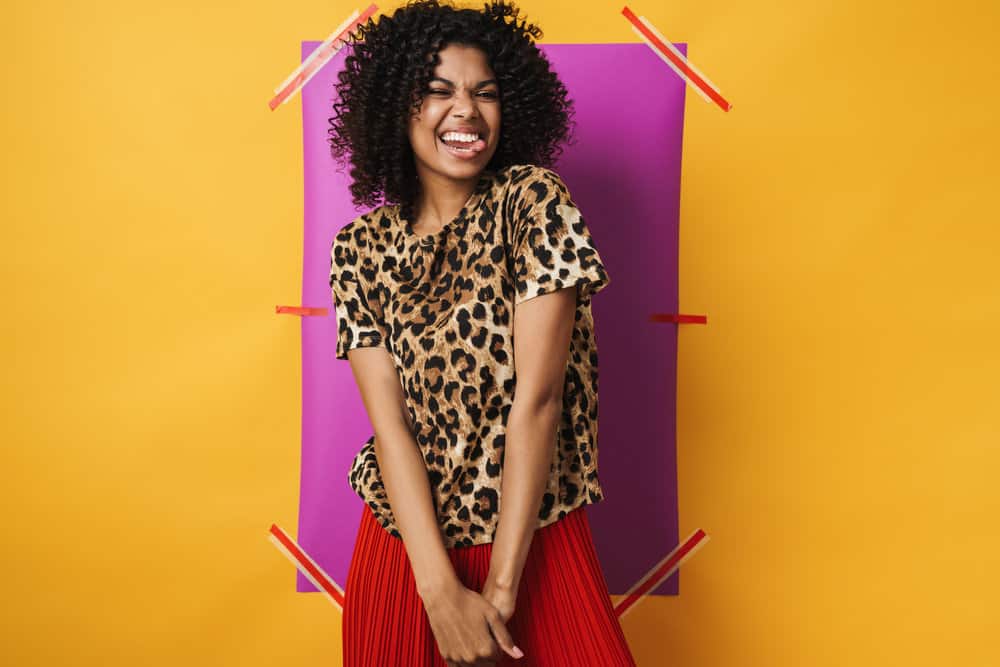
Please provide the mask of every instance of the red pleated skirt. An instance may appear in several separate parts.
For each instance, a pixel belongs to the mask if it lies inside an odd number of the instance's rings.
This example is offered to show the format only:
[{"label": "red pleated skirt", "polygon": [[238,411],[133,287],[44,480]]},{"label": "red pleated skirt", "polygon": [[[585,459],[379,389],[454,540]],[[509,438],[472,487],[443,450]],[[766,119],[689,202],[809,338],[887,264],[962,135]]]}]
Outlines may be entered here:
[{"label": "red pleated skirt", "polygon": [[[526,655],[516,660],[502,652],[498,667],[632,667],[636,665],[613,607],[592,538],[585,506],[581,506],[561,519],[535,531],[520,582],[515,612],[506,625],[515,643]],[[417,589],[403,541],[384,530],[366,505],[363,511],[346,583],[343,622],[343,667],[445,667]],[[457,576],[466,587],[481,593],[489,570],[492,542],[447,550]]]}]

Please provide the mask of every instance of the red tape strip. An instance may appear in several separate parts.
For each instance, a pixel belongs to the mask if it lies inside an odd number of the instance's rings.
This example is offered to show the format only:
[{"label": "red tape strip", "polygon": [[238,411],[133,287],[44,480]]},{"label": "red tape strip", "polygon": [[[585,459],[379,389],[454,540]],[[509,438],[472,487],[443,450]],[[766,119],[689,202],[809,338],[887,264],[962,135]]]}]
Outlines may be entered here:
[{"label": "red tape strip", "polygon": [[672,551],[649,572],[641,578],[615,607],[615,612],[620,618],[633,607],[647,594],[679,569],[680,565],[693,555],[695,551],[705,544],[709,538],[703,530],[698,529],[686,540]]},{"label": "red tape strip", "polygon": [[269,530],[270,534],[269,538],[296,566],[315,586],[326,594],[336,606],[343,610],[345,597],[343,591],[332,578],[328,575],[299,547],[295,541],[291,538],[278,526],[272,524]]},{"label": "red tape strip", "polygon": [[304,316],[326,316],[328,313],[328,308],[308,307],[286,306],[278,305],[276,308],[276,314],[288,314]]},{"label": "red tape strip", "polygon": [[731,111],[732,105],[720,95],[718,91],[689,66],[685,59],[677,55],[661,41],[659,37],[650,30],[626,5],[622,10],[622,14],[626,17],[638,32],[667,59],[686,76],[689,81],[725,111]]},{"label": "red tape strip", "polygon": [[703,315],[690,315],[670,313],[655,313],[650,316],[649,320],[653,322],[684,323],[688,323],[707,324],[707,316]]}]

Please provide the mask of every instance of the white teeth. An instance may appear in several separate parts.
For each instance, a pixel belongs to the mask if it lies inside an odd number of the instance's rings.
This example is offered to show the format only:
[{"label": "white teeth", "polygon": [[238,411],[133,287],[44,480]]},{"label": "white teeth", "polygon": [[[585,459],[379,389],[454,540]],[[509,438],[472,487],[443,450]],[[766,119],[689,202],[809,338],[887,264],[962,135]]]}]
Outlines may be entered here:
[{"label": "white teeth", "polygon": [[442,140],[447,141],[453,141],[472,142],[479,139],[479,134],[469,134],[454,132],[447,132],[441,136]]}]

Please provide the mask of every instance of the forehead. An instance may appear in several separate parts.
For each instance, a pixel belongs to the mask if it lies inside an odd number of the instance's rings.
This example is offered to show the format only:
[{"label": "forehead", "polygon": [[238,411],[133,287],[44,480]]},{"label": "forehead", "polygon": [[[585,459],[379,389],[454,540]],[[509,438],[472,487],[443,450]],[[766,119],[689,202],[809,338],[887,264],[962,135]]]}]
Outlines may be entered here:
[{"label": "forehead", "polygon": [[465,83],[476,83],[482,78],[489,78],[483,75],[492,75],[492,71],[487,62],[486,54],[478,47],[454,44],[449,44],[438,52],[440,62],[434,70],[435,75],[446,78],[457,83],[465,79],[470,79]]}]

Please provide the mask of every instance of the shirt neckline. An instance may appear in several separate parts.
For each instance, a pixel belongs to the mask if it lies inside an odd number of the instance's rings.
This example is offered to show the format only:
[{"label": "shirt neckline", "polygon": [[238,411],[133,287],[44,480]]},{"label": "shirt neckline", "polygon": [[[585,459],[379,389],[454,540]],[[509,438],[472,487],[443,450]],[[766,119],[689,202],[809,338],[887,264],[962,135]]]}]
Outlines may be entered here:
[{"label": "shirt neckline", "polygon": [[405,235],[408,239],[417,243],[420,247],[429,249],[438,245],[439,240],[448,235],[457,225],[468,217],[470,211],[474,210],[489,189],[489,185],[494,175],[491,171],[484,169],[480,174],[476,185],[472,192],[457,214],[437,231],[432,233],[422,235],[415,232],[412,228],[409,221],[401,217],[399,204],[393,207],[394,214],[398,223],[403,229]]}]

